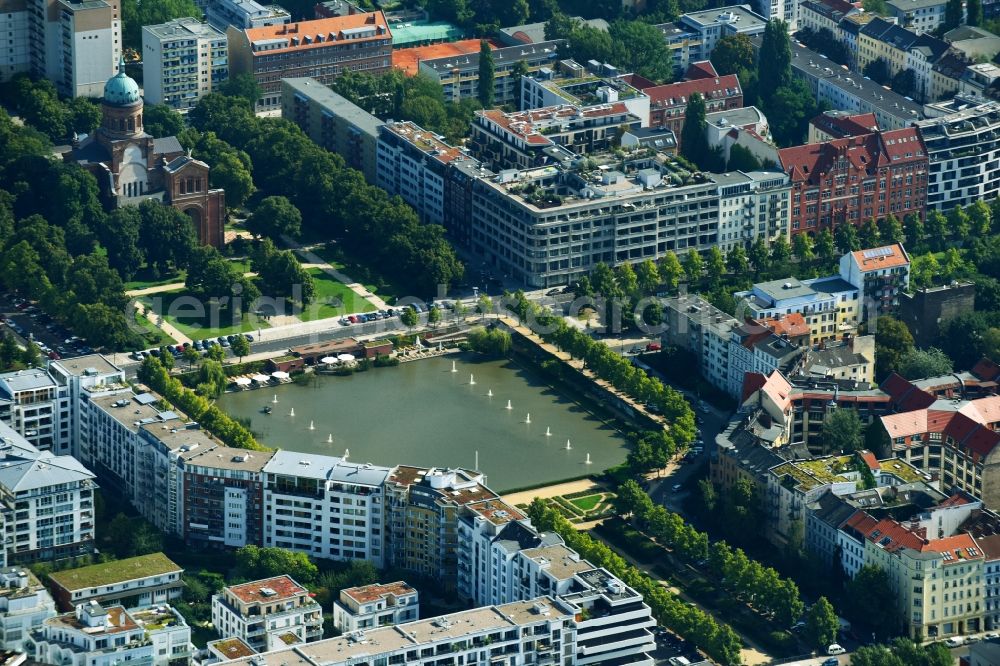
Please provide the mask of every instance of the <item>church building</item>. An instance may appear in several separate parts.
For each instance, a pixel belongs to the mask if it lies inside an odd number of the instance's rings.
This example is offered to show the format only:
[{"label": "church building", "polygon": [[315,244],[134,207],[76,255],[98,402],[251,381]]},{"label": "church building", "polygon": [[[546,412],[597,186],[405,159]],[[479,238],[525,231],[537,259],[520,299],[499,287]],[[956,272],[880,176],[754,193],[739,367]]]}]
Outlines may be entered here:
[{"label": "church building", "polygon": [[102,123],[93,135],[82,139],[67,156],[95,175],[106,205],[111,208],[138,204],[147,199],[154,199],[172,206],[190,217],[201,243],[221,247],[224,243],[225,199],[223,189],[209,189],[209,166],[184,151],[176,137],[153,138],[143,130],[143,103],[137,82],[125,74],[123,62],[118,73],[105,83],[102,105]]}]

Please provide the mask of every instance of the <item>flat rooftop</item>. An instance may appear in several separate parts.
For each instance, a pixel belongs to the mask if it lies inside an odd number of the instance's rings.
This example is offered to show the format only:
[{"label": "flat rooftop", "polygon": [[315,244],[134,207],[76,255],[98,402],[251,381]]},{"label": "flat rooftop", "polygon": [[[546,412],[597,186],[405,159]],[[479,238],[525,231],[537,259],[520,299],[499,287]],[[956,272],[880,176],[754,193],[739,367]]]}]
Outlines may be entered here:
[{"label": "flat rooftop", "polygon": [[566,580],[576,575],[594,568],[590,562],[581,559],[577,553],[563,544],[557,544],[538,548],[527,549],[523,551],[524,556],[544,565],[545,570],[558,580]]},{"label": "flat rooftop", "polygon": [[[464,39],[464,40],[398,49],[394,49],[392,53],[392,66],[402,70],[409,75],[418,74],[420,61],[452,57],[457,57],[473,53],[478,53],[480,49],[480,41],[476,39]],[[394,38],[397,28],[393,26]]]},{"label": "flat rooftop", "polygon": [[93,398],[92,403],[128,429],[137,433],[142,425],[164,423],[172,419],[176,422],[173,427],[183,427],[183,423],[178,418],[176,414],[170,411],[162,412],[152,404],[143,404],[137,401],[134,393],[119,393]]},{"label": "flat rooftop", "polygon": [[400,596],[416,593],[417,590],[404,581],[398,581],[390,583],[377,583],[364,586],[355,587],[342,590],[342,594],[346,595],[358,603],[369,603],[389,595]]},{"label": "flat rooftop", "polygon": [[52,581],[69,591],[102,587],[117,583],[173,573],[181,573],[183,569],[160,552],[131,558],[92,565],[75,569],[54,572],[49,576]]},{"label": "flat rooftop", "polygon": [[207,647],[221,655],[227,660],[233,660],[252,656],[258,653],[253,648],[240,638],[235,637],[231,637],[214,641],[208,642]]},{"label": "flat rooftop", "polygon": [[204,23],[192,17],[183,17],[161,24],[144,26],[143,30],[162,40],[206,38],[211,39],[226,39],[226,34],[208,23]]},{"label": "flat rooftop", "polygon": [[115,365],[102,354],[88,354],[88,355],[66,358],[51,362],[50,365],[57,365],[61,368],[68,374],[74,376],[82,376],[88,374],[93,374],[92,371],[102,375],[116,373],[122,371],[119,367]]},{"label": "flat rooftop", "polygon": [[299,595],[307,593],[307,589],[300,585],[287,575],[279,576],[226,587],[231,594],[244,603],[250,604],[255,603],[268,603],[291,599]]}]

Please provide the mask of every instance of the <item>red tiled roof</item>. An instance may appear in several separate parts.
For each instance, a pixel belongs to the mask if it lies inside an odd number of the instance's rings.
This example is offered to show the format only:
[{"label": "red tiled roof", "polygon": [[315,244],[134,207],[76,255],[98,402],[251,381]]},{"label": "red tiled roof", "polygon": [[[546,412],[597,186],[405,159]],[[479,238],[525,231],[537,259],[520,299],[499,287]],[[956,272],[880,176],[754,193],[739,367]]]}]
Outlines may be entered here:
[{"label": "red tiled roof", "polygon": [[812,119],[809,123],[835,138],[843,138],[856,135],[869,134],[879,130],[876,118],[873,113],[858,114],[849,116],[839,115],[830,115],[823,113]]},{"label": "red tiled roof", "polygon": [[779,159],[785,172],[789,174],[794,182],[806,182],[816,186],[838,158],[846,158],[856,170],[870,172],[895,162],[926,159],[926,151],[915,128],[901,129],[835,139],[823,143],[807,144],[778,150]]},{"label": "red tiled roof", "polygon": [[[892,268],[908,265],[911,261],[901,243],[896,243],[891,245],[852,252],[852,258],[862,272]],[[873,252],[878,249],[883,252]]]},{"label": "red tiled roof", "polygon": [[787,335],[792,338],[810,335],[811,330],[801,313],[790,313],[777,318],[770,318],[759,320],[760,324],[778,335]]},{"label": "red tiled roof", "polygon": [[655,82],[632,72],[631,74],[627,74],[621,77],[623,81],[624,81],[635,88],[641,91],[659,85]]},{"label": "red tiled roof", "polygon": [[479,52],[481,47],[479,39],[469,39],[452,42],[406,48],[394,49],[392,53],[392,67],[403,70],[407,75],[416,75],[419,70],[419,63],[424,60],[466,55]]},{"label": "red tiled roof", "polygon": [[388,595],[401,596],[417,592],[414,588],[402,580],[391,583],[383,584],[379,583],[345,589],[343,593],[359,603],[366,603],[371,602]]},{"label": "red tiled roof", "polygon": [[714,66],[711,62],[707,60],[691,63],[684,75],[684,79],[689,80],[707,79],[708,78],[714,79],[720,76]]},{"label": "red tiled roof", "polygon": [[[228,587],[231,593],[245,603],[273,602],[291,598],[307,592],[305,588],[299,585],[290,577],[286,575],[255,581]],[[272,591],[276,594],[265,594],[263,590]]]},{"label": "red tiled roof", "polygon": [[982,380],[996,380],[1000,375],[1000,365],[983,356],[970,371],[973,375]]},{"label": "red tiled roof", "polygon": [[868,450],[862,450],[857,453],[872,472],[881,469],[880,463],[874,453]]},{"label": "red tiled roof", "polygon": [[685,106],[693,93],[700,93],[707,101],[743,94],[738,78],[734,75],[727,75],[716,78],[708,78],[674,83],[651,87],[643,90],[650,98],[651,109],[662,107]]},{"label": "red tiled roof", "polygon": [[[285,47],[253,52],[254,58],[279,53],[344,44],[341,33],[346,30],[352,30],[368,26],[372,26],[383,29],[372,36],[350,40],[346,43],[361,43],[374,39],[391,39],[391,32],[382,10],[337,17],[244,29],[247,39],[251,43],[266,40],[286,38],[290,40],[297,37],[301,43]],[[305,37],[313,38],[312,43],[305,43]],[[328,36],[332,34],[338,39],[332,41]],[[316,36],[321,36],[323,41],[315,41]]]},{"label": "red tiled roof", "polygon": [[944,565],[958,564],[964,561],[984,558],[983,554],[975,540],[967,533],[963,533],[952,536],[933,540],[926,544],[923,550],[942,553],[945,557]]},{"label": "red tiled roof", "polygon": [[902,525],[894,520],[886,518],[878,521],[874,526],[864,532],[866,539],[877,544],[888,552],[894,552],[903,548],[908,548],[919,551],[927,544],[927,540],[907,529]]},{"label": "red tiled roof", "polygon": [[766,376],[760,373],[754,372],[745,372],[742,388],[741,403],[745,403],[750,397],[764,386],[767,380]]},{"label": "red tiled roof", "polygon": [[987,561],[992,561],[1000,559],[1000,534],[994,534],[992,535],[975,538],[976,544],[983,553]]}]

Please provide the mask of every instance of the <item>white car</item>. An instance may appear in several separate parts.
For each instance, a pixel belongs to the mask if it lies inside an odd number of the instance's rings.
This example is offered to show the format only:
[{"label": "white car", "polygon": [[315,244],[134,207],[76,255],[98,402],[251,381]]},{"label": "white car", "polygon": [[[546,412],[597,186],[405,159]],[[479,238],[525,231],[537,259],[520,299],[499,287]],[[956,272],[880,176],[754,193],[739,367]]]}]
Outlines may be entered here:
[{"label": "white car", "polygon": [[964,638],[960,636],[956,636],[949,638],[945,641],[945,645],[949,647],[958,647],[962,646],[965,642]]},{"label": "white car", "polygon": [[826,650],[826,655],[841,655],[846,653],[846,649],[835,643],[828,646]]},{"label": "white car", "polygon": [[1000,638],[1000,633],[994,632],[989,632],[985,634],[984,635],[984,639],[989,640],[997,639]]}]

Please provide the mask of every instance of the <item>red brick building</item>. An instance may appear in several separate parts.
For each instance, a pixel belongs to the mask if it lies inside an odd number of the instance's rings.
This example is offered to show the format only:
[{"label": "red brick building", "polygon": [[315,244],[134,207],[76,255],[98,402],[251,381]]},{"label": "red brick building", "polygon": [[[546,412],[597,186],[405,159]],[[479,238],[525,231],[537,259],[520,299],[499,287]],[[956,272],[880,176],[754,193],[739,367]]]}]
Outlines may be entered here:
[{"label": "red brick building", "polygon": [[923,216],[926,202],[928,159],[925,147],[916,128],[883,131],[778,150],[781,167],[790,175],[792,182],[791,233],[816,233],[825,228],[833,230],[842,224],[849,223],[858,226],[869,219],[880,220],[891,214],[901,220],[906,214],[914,213]]},{"label": "red brick building", "polygon": [[709,62],[692,63],[685,75],[686,81],[662,85],[650,85],[645,79],[635,76],[629,82],[650,97],[650,110],[649,127],[671,129],[679,144],[687,107],[691,96],[696,93],[700,94],[705,101],[707,113],[743,107],[743,94],[737,75],[719,76]]}]

